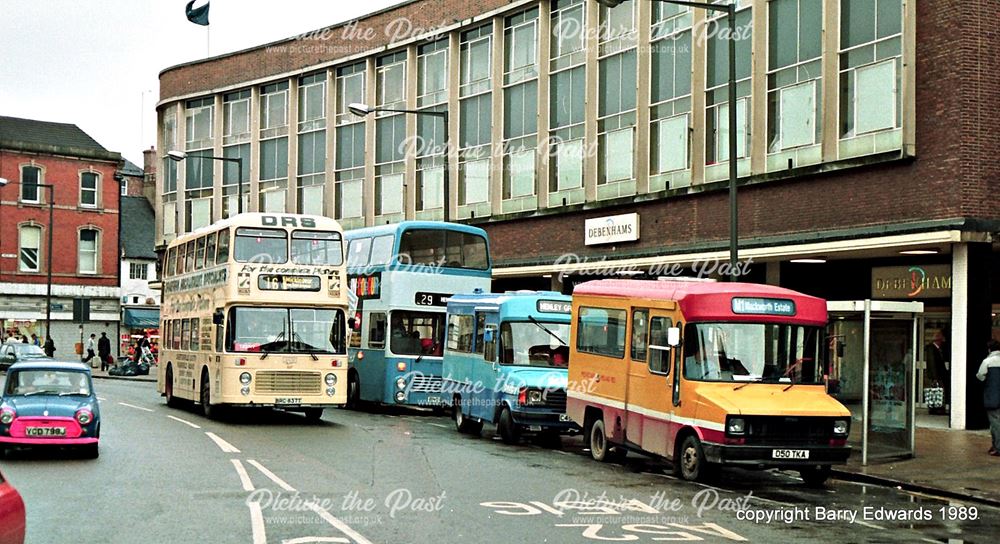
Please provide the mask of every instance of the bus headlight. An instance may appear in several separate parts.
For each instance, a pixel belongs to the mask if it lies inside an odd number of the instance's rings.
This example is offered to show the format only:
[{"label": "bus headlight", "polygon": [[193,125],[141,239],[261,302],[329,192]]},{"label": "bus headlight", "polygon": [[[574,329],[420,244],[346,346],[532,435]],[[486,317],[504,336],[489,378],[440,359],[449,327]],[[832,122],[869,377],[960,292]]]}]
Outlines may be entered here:
[{"label": "bus headlight", "polygon": [[405,399],[405,395],[402,391],[398,391],[395,395],[395,398],[396,402],[403,402]]},{"label": "bus headlight", "polygon": [[732,435],[741,435],[745,433],[745,419],[738,417],[734,417],[728,419],[726,426],[726,433]]},{"label": "bus headlight", "polygon": [[406,382],[405,378],[400,377],[399,379],[398,377],[395,383],[397,388],[402,391],[402,390],[406,389]]},{"label": "bus headlight", "polygon": [[248,386],[243,386],[241,389],[241,394],[245,396],[249,396],[250,392],[250,387]]},{"label": "bus headlight", "polygon": [[326,394],[331,397],[335,395],[336,391],[334,387],[328,387],[326,390]]},{"label": "bus headlight", "polygon": [[242,373],[241,373],[239,378],[242,385],[246,386],[250,384],[252,380],[252,375],[248,372],[244,372]]},{"label": "bus headlight", "polygon": [[14,419],[16,415],[14,411],[6,408],[2,411],[0,411],[0,423],[7,425],[11,423]]},{"label": "bus headlight", "polygon": [[325,377],[325,381],[326,385],[331,386],[332,386],[336,385],[337,381],[337,379],[336,375],[332,373],[328,373]]},{"label": "bus headlight", "polygon": [[846,420],[835,420],[833,424],[833,431],[834,435],[841,436],[846,436],[849,431],[849,422]]}]

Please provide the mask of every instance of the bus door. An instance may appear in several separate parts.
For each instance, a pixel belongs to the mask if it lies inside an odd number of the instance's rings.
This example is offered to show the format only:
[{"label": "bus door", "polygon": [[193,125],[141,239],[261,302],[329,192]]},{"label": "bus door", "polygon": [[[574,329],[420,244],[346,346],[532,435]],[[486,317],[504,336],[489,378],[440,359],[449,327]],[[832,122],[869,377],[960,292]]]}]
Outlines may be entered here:
[{"label": "bus door", "polygon": [[[637,445],[642,445],[643,423],[643,412],[642,408],[648,395],[648,382],[649,374],[647,368],[650,309],[645,308],[632,308],[629,333],[630,345],[626,366],[625,403],[624,419],[621,423],[625,439]],[[612,429],[612,434],[619,437],[619,429]]]},{"label": "bus door", "polygon": [[500,389],[504,384],[498,384],[498,380],[501,375],[497,355],[497,346],[499,338],[499,314],[495,311],[477,311],[475,313],[475,336],[473,350],[471,379],[473,391],[482,391],[471,395],[474,401],[469,413],[474,416],[489,421],[493,421],[496,406],[490,400],[498,398]]},{"label": "bus door", "polygon": [[672,380],[676,372],[673,364],[675,348],[671,348],[668,342],[668,331],[674,324],[673,313],[655,309],[650,312],[648,328],[648,343],[645,389],[642,400],[645,411],[643,423],[641,447],[645,450],[665,457],[672,449],[671,417],[674,411],[671,396]]}]

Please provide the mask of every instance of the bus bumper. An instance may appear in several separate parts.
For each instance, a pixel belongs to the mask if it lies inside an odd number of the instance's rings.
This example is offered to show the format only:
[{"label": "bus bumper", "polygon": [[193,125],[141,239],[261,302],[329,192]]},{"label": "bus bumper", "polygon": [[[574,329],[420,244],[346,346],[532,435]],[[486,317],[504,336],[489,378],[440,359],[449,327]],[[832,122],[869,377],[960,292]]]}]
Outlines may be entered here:
[{"label": "bus bumper", "polygon": [[[848,446],[760,446],[734,445],[711,443],[702,443],[703,451],[708,462],[728,465],[737,465],[761,467],[781,467],[827,465],[841,465],[846,464],[852,448]],[[785,450],[799,451],[804,450],[808,452],[808,458],[775,458],[775,452]]]},{"label": "bus bumper", "polygon": [[566,434],[580,432],[580,427],[563,413],[549,412],[537,412],[513,411],[511,414],[515,423],[524,427],[524,430],[531,432],[554,431]]}]

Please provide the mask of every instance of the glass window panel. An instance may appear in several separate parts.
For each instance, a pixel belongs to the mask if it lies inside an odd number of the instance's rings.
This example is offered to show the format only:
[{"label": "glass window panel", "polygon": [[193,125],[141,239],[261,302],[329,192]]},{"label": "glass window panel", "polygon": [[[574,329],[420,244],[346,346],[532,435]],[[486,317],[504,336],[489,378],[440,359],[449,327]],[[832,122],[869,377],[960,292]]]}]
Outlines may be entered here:
[{"label": "glass window panel", "polygon": [[422,209],[434,209],[443,207],[443,200],[442,196],[443,192],[444,166],[427,168],[419,172],[421,179],[421,191]]},{"label": "glass window panel", "polygon": [[381,177],[381,194],[380,202],[381,204],[380,215],[397,214],[403,212],[403,185],[404,175],[401,173],[399,174],[386,175]]},{"label": "glass window panel", "polygon": [[320,215],[324,215],[324,187],[320,185],[300,187],[300,205],[301,213],[305,214]]},{"label": "glass window panel", "polygon": [[630,127],[606,134],[606,145],[604,159],[605,163],[606,181],[613,181],[628,180],[633,178],[633,131]]},{"label": "glass window panel", "polygon": [[557,181],[557,190],[564,190],[578,188],[582,186],[583,178],[583,140],[563,141],[557,146],[556,155]]},{"label": "glass window panel", "polygon": [[783,149],[813,144],[815,137],[815,82],[811,81],[798,85],[784,88],[780,92],[780,112],[781,144]]},{"label": "glass window panel", "polygon": [[325,152],[326,150],[325,131],[317,131],[299,135],[298,163],[299,175],[305,175],[325,172]]},{"label": "glass window panel", "polygon": [[19,243],[20,247],[19,260],[19,270],[33,272],[40,270],[39,263],[39,253],[41,238],[41,229],[38,227],[21,227],[19,234]]},{"label": "glass window panel", "polygon": [[202,199],[197,199],[190,202],[191,210],[191,224],[189,230],[193,230],[207,226],[211,223],[211,200],[206,198]]},{"label": "glass window panel", "polygon": [[[721,37],[728,34],[728,30],[722,33],[718,25],[722,25],[728,28],[725,17],[712,21],[714,31],[707,43],[708,75],[707,87],[711,88],[728,82],[728,52],[729,42]],[[751,54],[752,34],[740,30],[751,27],[751,9],[745,9],[736,14],[736,25],[739,38],[736,42],[736,64],[737,80],[749,77],[752,64]]]},{"label": "glass window panel", "polygon": [[463,175],[465,188],[465,204],[484,202],[488,201],[489,197],[489,174],[490,162],[488,158],[483,160],[465,162]]},{"label": "glass window panel", "polygon": [[823,32],[822,28],[823,21],[822,8],[823,2],[818,2],[814,0],[799,0],[799,60],[804,61],[821,56]]},{"label": "glass window panel", "polygon": [[286,191],[281,189],[261,193],[261,198],[263,203],[262,210],[263,212],[274,213],[282,213],[285,211],[286,197]]},{"label": "glass window panel", "polygon": [[896,92],[895,61],[891,60],[857,69],[856,80],[856,93],[855,100],[857,133],[860,134],[895,127]]},{"label": "glass window panel", "polygon": [[339,213],[338,218],[350,218],[361,217],[363,213],[363,202],[362,198],[363,192],[362,179],[337,182],[337,198]]},{"label": "glass window panel", "polygon": [[533,195],[535,191],[534,183],[535,179],[535,150],[531,149],[517,152],[510,155],[510,163],[511,197],[517,197]]},{"label": "glass window panel", "polygon": [[[728,161],[729,155],[729,124],[728,117],[729,113],[728,102],[720,105],[717,109],[717,117],[716,122],[718,138],[718,162]],[[737,104],[737,157],[741,158],[746,156],[746,147],[747,99],[738,99]]]},{"label": "glass window panel", "polygon": [[[798,59],[798,0],[771,0],[768,5],[769,13],[768,25],[769,29],[769,61],[770,69],[774,69],[795,64]],[[813,0],[816,5],[822,4]]]},{"label": "glass window panel", "polygon": [[841,48],[845,49],[860,44],[875,40],[876,10],[876,0],[841,0]]},{"label": "glass window panel", "polygon": [[876,32],[878,38],[883,38],[901,33],[902,28],[902,5],[901,0],[876,0],[877,6],[876,20],[877,24]]},{"label": "glass window panel", "polygon": [[261,180],[283,179],[287,177],[288,155],[288,137],[283,137],[269,140],[264,140],[260,142],[261,157]]},{"label": "glass window panel", "polygon": [[250,143],[234,146],[230,146],[223,148],[223,156],[227,158],[242,158],[242,172],[240,172],[241,167],[234,162],[228,161],[223,161],[223,185],[236,185],[238,182],[238,175],[241,173],[242,180],[244,184],[244,190],[248,191],[248,185],[250,178]]},{"label": "glass window panel", "polygon": [[663,120],[658,124],[658,136],[659,172],[666,172],[688,168],[688,137],[689,133],[688,120],[688,115],[684,114]]}]

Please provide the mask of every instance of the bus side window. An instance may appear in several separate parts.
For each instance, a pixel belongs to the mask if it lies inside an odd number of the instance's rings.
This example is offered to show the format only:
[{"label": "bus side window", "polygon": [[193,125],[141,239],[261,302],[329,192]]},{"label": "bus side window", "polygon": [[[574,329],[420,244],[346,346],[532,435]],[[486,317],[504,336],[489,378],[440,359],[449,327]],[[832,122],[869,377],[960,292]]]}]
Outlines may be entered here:
[{"label": "bus side window", "polygon": [[195,270],[200,270],[204,268],[205,260],[205,255],[206,237],[202,236],[197,239],[196,244]]},{"label": "bus side window", "polygon": [[484,354],[484,334],[486,327],[486,317],[484,313],[478,312],[476,314],[476,322],[475,343],[472,352],[479,354]]},{"label": "bus side window", "polygon": [[226,229],[219,232],[218,235],[217,251],[216,264],[224,264],[229,258],[229,230]]},{"label": "bus side window", "polygon": [[484,341],[483,346],[484,360],[488,362],[495,362],[497,354],[497,331],[495,325],[490,325],[485,328],[487,332],[484,333]]},{"label": "bus side window", "polygon": [[509,322],[505,322],[501,325],[500,352],[500,364],[513,364],[514,360],[513,343],[512,329]]},{"label": "bus side window", "polygon": [[194,241],[190,241],[185,244],[185,257],[184,272],[186,273],[190,272],[194,270],[194,255],[195,245]]},{"label": "bus side window", "polygon": [[193,351],[199,351],[201,347],[200,344],[200,336],[199,319],[194,317],[191,321],[191,330],[190,349]]},{"label": "bus side window", "polygon": [[651,373],[669,375],[671,368],[671,352],[673,351],[668,344],[667,339],[667,331],[671,326],[671,319],[664,317],[655,317],[650,321],[649,334],[649,369]]},{"label": "bus side window", "polygon": [[368,339],[368,346],[380,348],[384,347],[385,343],[386,315],[385,313],[371,313],[370,317]]},{"label": "bus side window", "polygon": [[215,262],[216,254],[216,232],[208,234],[207,238],[204,268],[211,268]]},{"label": "bus side window", "polygon": [[647,346],[646,341],[648,325],[648,310],[633,310],[632,315],[631,340],[631,347],[630,349],[631,359],[635,361],[646,361],[646,356]]},{"label": "bus side window", "polygon": [[[214,325],[213,329],[215,337],[215,349],[217,353],[222,353],[224,350],[223,344],[224,342],[224,325],[225,321],[223,320],[222,322]],[[221,309],[217,311],[221,313]]]}]

